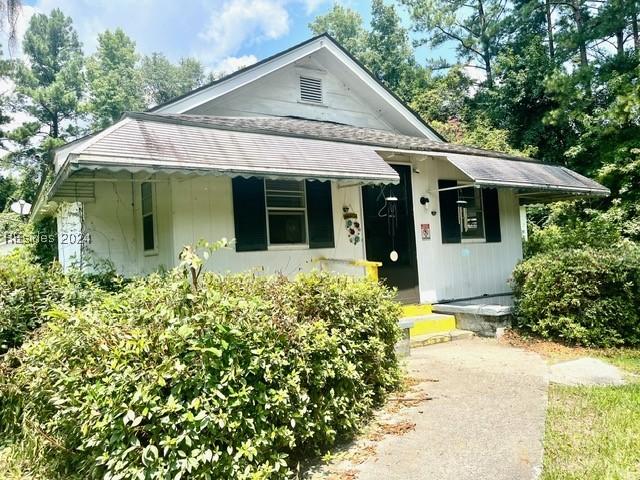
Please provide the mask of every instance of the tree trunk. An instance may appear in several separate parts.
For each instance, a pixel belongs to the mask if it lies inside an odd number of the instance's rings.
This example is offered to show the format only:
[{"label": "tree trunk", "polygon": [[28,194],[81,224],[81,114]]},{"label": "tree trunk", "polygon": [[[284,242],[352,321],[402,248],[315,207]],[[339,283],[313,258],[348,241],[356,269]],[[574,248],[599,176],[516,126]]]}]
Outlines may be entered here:
[{"label": "tree trunk", "polygon": [[584,21],[582,15],[580,0],[573,0],[573,5],[574,19],[576,26],[576,32],[577,32],[581,67],[585,67],[588,66],[587,50],[585,41],[584,36]]},{"label": "tree trunk", "polygon": [[617,55],[619,55],[620,56],[624,54],[624,30],[620,30],[615,32],[616,39],[616,43]]},{"label": "tree trunk", "polygon": [[550,0],[545,0],[545,13],[547,26],[547,30],[549,50],[549,55],[551,60],[554,61],[555,59],[555,51],[554,38],[552,16],[552,12]]},{"label": "tree trunk", "polygon": [[483,2],[482,0],[478,0],[478,17],[481,27],[480,42],[482,46],[482,56],[485,66],[486,76],[487,74],[486,84],[489,88],[493,88],[493,78],[491,61],[492,59],[492,55],[490,41],[486,34],[487,26],[486,14],[485,14]]},{"label": "tree trunk", "polygon": [[492,70],[491,59],[487,53],[483,58],[484,58],[485,67],[487,79],[486,78],[487,86],[490,88],[494,87],[493,86],[493,77]]},{"label": "tree trunk", "polygon": [[638,53],[640,50],[640,40],[638,24],[638,14],[637,1],[634,0],[632,3],[633,7],[631,17],[632,34],[635,52]]}]

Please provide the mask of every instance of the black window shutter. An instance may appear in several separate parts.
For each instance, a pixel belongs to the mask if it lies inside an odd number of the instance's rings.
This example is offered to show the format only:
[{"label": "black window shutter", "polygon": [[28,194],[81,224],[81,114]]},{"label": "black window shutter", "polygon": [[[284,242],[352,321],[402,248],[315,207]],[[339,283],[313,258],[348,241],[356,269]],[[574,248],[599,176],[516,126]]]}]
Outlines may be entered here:
[{"label": "black window shutter", "polygon": [[332,248],[335,246],[334,237],[333,214],[331,188],[331,181],[306,181],[306,192],[308,223],[309,248]]},{"label": "black window shutter", "polygon": [[236,251],[250,251],[267,250],[267,239],[264,180],[259,178],[250,178],[234,177],[232,181],[234,216]]},{"label": "black window shutter", "polygon": [[501,242],[500,220],[498,196],[498,190],[494,188],[487,188],[482,189],[483,203],[485,230],[486,242]]},{"label": "black window shutter", "polygon": [[[461,243],[461,232],[458,215],[458,190],[454,190],[439,191],[439,205],[441,225],[442,235],[442,243]],[[457,181],[453,180],[438,180],[438,189],[457,187]]]}]

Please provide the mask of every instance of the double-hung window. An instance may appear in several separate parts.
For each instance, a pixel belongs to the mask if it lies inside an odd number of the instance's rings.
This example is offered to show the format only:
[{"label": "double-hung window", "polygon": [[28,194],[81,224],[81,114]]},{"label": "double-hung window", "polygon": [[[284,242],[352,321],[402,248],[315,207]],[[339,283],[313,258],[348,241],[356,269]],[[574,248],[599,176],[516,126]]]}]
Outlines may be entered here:
[{"label": "double-hung window", "polygon": [[312,249],[317,248],[334,248],[334,215],[331,191],[331,183],[327,181],[301,181],[286,179],[271,179],[234,177],[232,181],[234,223],[235,231],[235,243],[237,251],[255,251],[288,246],[307,246]]},{"label": "double-hung window", "polygon": [[497,188],[477,188],[473,186],[459,186],[456,180],[438,180],[439,192],[439,208],[442,238],[442,243],[460,243],[466,241],[485,241],[489,243],[501,241],[499,202]]},{"label": "double-hung window", "polygon": [[265,180],[266,205],[268,221],[268,240],[270,245],[295,244],[307,244],[307,232],[305,182],[293,180]]},{"label": "double-hung window", "polygon": [[154,210],[154,197],[153,184],[148,182],[141,183],[141,200],[142,226],[143,246],[145,253],[153,253],[156,249],[155,225]]}]

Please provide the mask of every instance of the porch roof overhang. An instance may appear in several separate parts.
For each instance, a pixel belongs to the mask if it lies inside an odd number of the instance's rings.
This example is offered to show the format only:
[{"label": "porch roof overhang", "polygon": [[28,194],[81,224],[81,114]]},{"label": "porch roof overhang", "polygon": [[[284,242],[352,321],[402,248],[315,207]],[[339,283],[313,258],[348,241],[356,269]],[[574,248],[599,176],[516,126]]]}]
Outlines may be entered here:
[{"label": "porch roof overhang", "polygon": [[54,182],[48,193],[48,200],[55,199],[63,185],[90,171],[113,172],[183,174],[236,176],[331,181],[348,184],[387,184],[400,182],[396,171],[386,163],[373,146],[341,142],[221,129],[127,117],[105,131],[77,143],[75,147],[65,149],[63,158],[59,159]]},{"label": "porch roof overhang", "polygon": [[604,197],[610,194],[609,189],[590,179],[563,166],[546,164],[531,160],[498,158],[487,156],[478,156],[465,154],[433,152],[429,156],[444,158],[450,163],[469,178],[469,184],[480,187],[511,188],[517,190],[521,204],[548,202],[574,198],[578,196]]}]

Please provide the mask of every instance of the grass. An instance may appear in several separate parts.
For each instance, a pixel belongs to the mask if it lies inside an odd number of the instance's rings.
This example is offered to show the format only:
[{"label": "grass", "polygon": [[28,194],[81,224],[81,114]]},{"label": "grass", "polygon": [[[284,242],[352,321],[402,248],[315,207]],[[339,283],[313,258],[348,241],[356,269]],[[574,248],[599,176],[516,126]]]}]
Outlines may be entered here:
[{"label": "grass", "polygon": [[640,383],[633,383],[622,387],[571,387],[551,386],[549,394],[549,406],[546,425],[543,480],[567,480],[571,479],[590,480],[635,480],[640,478]]},{"label": "grass", "polygon": [[548,341],[522,338],[512,332],[505,340],[511,344],[537,352],[551,363],[587,356],[598,358],[617,366],[627,373],[628,384],[620,387],[570,387],[551,385],[549,391],[549,406],[547,414],[545,437],[545,451],[542,480],[640,480],[640,349],[619,348],[601,349],[571,347]]}]

